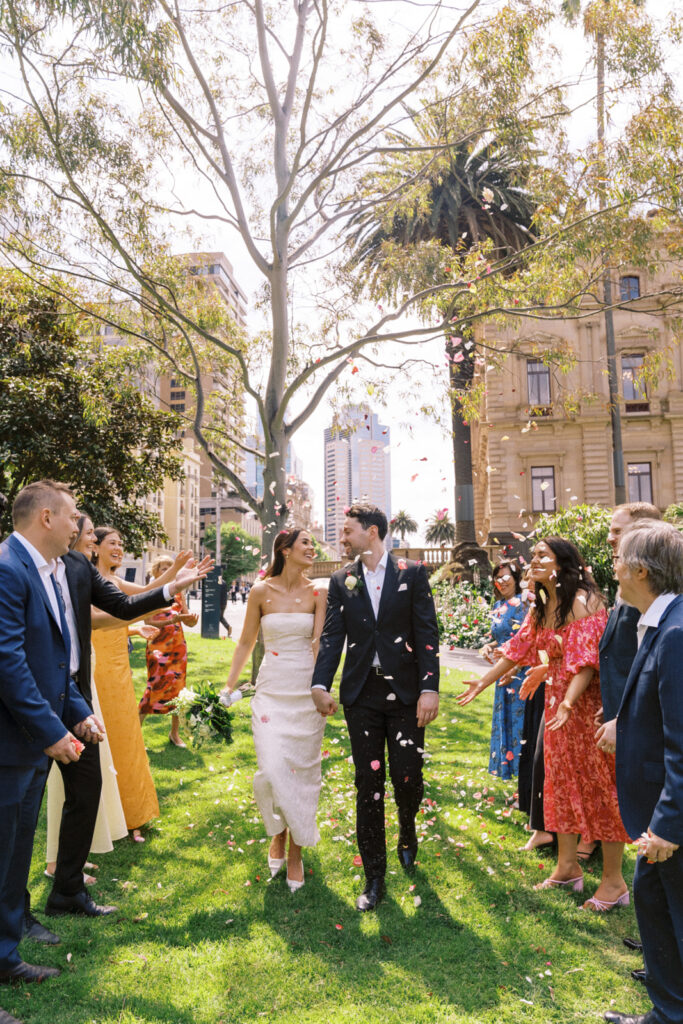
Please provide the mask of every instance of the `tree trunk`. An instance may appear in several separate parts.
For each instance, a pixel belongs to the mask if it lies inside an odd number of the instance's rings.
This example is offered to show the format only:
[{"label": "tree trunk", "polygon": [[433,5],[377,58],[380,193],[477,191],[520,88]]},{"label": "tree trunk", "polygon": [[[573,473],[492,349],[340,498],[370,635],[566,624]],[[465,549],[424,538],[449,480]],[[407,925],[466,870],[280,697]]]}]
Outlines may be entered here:
[{"label": "tree trunk", "polygon": [[[612,455],[615,505],[626,503],[626,493],[624,471],[624,456],[622,436],[619,382],[615,343],[613,311],[610,307],[613,301],[612,286],[609,270],[606,266],[603,275],[603,296],[606,308],[604,314],[605,323]],[[606,174],[605,149],[605,42],[604,33],[598,32],[596,42],[597,86],[598,193],[599,209],[604,211],[606,204],[605,190]]]},{"label": "tree trunk", "polygon": [[[468,389],[471,385],[474,374],[474,344],[468,351],[463,344],[455,346],[448,340],[446,346],[451,394],[453,449],[455,477],[455,513],[456,541],[477,545],[474,511],[474,497],[472,464],[471,433],[469,423],[465,418],[462,405],[457,396],[457,392]],[[463,340],[474,341],[470,331],[463,335]],[[454,362],[453,357],[457,354],[461,354],[465,357],[459,362]]]}]

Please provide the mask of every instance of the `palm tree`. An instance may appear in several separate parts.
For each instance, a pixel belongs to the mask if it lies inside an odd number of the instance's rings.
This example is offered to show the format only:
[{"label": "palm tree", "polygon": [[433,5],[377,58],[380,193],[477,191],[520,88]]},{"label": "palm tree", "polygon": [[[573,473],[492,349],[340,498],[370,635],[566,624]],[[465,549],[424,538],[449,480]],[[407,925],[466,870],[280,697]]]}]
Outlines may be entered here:
[{"label": "palm tree", "polygon": [[433,544],[444,545],[453,543],[456,536],[456,526],[450,519],[448,512],[446,509],[436,511],[428,522],[428,527],[425,534],[425,539],[428,544]]},{"label": "palm tree", "polygon": [[409,513],[404,510],[399,510],[389,523],[390,530],[399,536],[402,544],[404,546],[406,536],[416,533],[418,529],[418,523]]},{"label": "palm tree", "polygon": [[[615,505],[626,503],[626,493],[621,418],[613,313],[611,306],[613,301],[612,284],[609,269],[605,268],[603,275],[603,290],[608,376],[609,397],[615,494]],[[605,130],[606,125],[605,112],[605,33],[601,28],[594,33],[597,80],[597,134],[598,152],[597,169],[599,210],[604,210],[606,205]],[[581,0],[561,0],[561,12],[570,24],[575,24],[581,13]],[[643,0],[630,0],[634,7],[643,7]],[[597,0],[608,8],[611,0]]]},{"label": "palm tree", "polygon": [[[530,166],[492,137],[469,138],[467,142],[452,143],[447,106],[445,102],[439,109],[435,104],[425,113],[412,115],[420,146],[439,154],[431,159],[420,175],[427,184],[426,194],[421,190],[411,210],[403,204],[392,217],[373,210],[356,218],[352,224],[353,262],[379,269],[383,259],[383,242],[390,241],[406,247],[427,241],[436,241],[450,250],[449,261],[457,263],[474,246],[488,240],[494,245],[493,259],[501,259],[518,253],[534,240],[532,228],[537,201],[524,186]],[[455,540],[478,549],[474,517],[474,496],[470,429],[460,397],[470,389],[474,375],[476,353],[472,328],[460,329],[462,344],[447,337],[446,346],[452,407],[452,427],[455,473]],[[386,162],[387,172],[410,187],[417,177],[411,151],[416,141],[398,133],[395,141],[407,150]],[[473,555],[484,554],[479,548]]]}]

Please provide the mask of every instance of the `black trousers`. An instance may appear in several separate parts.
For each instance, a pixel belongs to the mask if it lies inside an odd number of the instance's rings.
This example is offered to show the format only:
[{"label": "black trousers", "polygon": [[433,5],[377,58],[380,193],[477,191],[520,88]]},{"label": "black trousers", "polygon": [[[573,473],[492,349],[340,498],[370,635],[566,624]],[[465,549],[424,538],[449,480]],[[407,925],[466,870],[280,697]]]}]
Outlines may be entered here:
[{"label": "black trousers", "polygon": [[678,849],[669,860],[649,864],[645,857],[638,857],[633,884],[635,909],[643,945],[646,973],[645,983],[660,1024],[681,1024],[683,1020],[683,849]]},{"label": "black trousers", "polygon": [[57,862],[54,883],[54,891],[66,895],[73,895],[84,888],[83,869],[91,847],[99,805],[102,784],[99,745],[86,743],[79,761],[66,764],[58,762],[64,783],[65,797],[60,828]]},{"label": "black trousers", "polygon": [[544,747],[545,714],[543,714],[540,721],[533,760],[532,785],[530,816],[530,826],[533,830],[545,831],[544,810],[544,784],[545,780]]},{"label": "black trousers", "polygon": [[532,698],[526,700],[525,705],[522,738],[522,748],[519,761],[518,790],[519,809],[528,815],[531,811],[533,787],[532,780],[534,759],[540,723],[544,712],[544,697],[545,683],[542,683]]},{"label": "black trousers", "polygon": [[383,877],[386,871],[385,806],[385,785],[386,773],[385,748],[388,752],[390,777],[398,810],[399,829],[406,842],[413,839],[415,827],[415,819],[424,791],[422,770],[425,729],[417,727],[417,704],[405,705],[396,696],[384,678],[371,671],[358,699],[352,705],[344,706],[355,769],[357,838],[366,878]]}]

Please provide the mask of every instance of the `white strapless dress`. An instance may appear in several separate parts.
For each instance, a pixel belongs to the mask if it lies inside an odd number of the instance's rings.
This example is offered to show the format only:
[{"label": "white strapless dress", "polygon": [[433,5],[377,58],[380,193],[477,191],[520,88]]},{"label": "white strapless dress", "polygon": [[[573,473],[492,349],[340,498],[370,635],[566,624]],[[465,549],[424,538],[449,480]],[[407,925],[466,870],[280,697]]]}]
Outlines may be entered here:
[{"label": "white strapless dress", "polygon": [[278,834],[287,826],[295,843],[301,846],[314,846],[319,840],[316,816],[321,784],[321,744],[326,721],[315,709],[310,690],[314,662],[311,644],[314,619],[313,613],[269,613],[261,621],[265,651],[251,702],[253,734],[258,765],[253,785],[255,797],[269,835]]}]

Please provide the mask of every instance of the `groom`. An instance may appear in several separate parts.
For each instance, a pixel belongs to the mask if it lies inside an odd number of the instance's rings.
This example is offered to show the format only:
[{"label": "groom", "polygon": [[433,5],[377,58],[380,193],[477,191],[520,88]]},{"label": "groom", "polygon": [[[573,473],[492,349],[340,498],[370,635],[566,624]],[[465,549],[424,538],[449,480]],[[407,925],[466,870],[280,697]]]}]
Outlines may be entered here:
[{"label": "groom", "polygon": [[321,715],[332,715],[338,707],[329,691],[346,641],[347,649],[340,689],[352,749],[357,793],[357,838],[366,878],[365,888],[355,905],[360,912],[374,909],[383,896],[386,861],[384,794],[385,774],[385,743],[389,754],[389,767],[399,817],[398,859],[405,870],[412,871],[417,851],[415,819],[423,794],[422,768],[425,726],[438,716],[439,642],[435,609],[426,571],[422,565],[399,558],[386,552],[387,517],[378,507],[358,502],[349,507],[340,540],[347,556],[357,559],[331,576],[325,622],[312,681],[312,698]]}]

